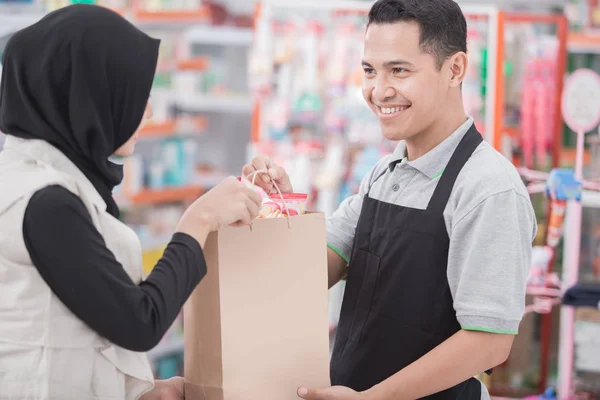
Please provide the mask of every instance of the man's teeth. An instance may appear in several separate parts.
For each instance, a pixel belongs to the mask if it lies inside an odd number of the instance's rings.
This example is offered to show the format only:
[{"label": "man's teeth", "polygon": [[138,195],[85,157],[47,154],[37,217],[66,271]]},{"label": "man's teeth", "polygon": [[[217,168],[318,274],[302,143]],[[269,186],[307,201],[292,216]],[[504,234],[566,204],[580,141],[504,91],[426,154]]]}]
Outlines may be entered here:
[{"label": "man's teeth", "polygon": [[409,107],[407,106],[400,106],[402,107],[386,108],[381,107],[381,109],[382,113],[387,114],[391,114],[397,112],[406,110]]}]

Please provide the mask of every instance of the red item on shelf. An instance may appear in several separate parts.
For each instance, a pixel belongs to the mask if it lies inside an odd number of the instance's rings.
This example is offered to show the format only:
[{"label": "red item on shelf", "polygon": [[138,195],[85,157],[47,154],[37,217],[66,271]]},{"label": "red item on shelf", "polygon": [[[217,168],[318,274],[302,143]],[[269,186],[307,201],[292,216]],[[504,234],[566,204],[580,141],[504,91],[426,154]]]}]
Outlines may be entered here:
[{"label": "red item on shelf", "polygon": [[559,243],[563,226],[566,207],[567,202],[563,200],[552,200],[550,217],[549,218],[547,240],[547,244],[552,247],[555,247]]}]

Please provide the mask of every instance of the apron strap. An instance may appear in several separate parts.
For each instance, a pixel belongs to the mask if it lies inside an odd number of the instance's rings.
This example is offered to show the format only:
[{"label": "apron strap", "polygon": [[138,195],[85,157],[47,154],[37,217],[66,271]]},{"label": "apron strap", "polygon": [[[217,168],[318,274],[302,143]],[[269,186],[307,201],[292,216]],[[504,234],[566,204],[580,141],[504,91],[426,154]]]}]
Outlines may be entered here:
[{"label": "apron strap", "polygon": [[452,156],[441,177],[431,198],[427,209],[436,212],[443,213],[446,206],[456,180],[462,168],[475,150],[483,140],[482,136],[477,130],[474,123],[464,136]]}]

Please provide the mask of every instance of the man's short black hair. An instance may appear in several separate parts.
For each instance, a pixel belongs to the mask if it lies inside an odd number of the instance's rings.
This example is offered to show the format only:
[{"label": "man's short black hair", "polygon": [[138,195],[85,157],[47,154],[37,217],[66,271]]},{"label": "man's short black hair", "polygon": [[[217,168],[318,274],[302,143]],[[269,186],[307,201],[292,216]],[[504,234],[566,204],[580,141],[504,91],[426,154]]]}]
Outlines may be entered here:
[{"label": "man's short black hair", "polygon": [[467,27],[465,18],[458,4],[453,0],[378,0],[372,7],[368,15],[368,26],[372,24],[385,24],[414,21],[420,25],[420,46],[423,51],[430,54],[436,58],[438,69],[442,66],[445,60],[458,52],[467,52]]}]

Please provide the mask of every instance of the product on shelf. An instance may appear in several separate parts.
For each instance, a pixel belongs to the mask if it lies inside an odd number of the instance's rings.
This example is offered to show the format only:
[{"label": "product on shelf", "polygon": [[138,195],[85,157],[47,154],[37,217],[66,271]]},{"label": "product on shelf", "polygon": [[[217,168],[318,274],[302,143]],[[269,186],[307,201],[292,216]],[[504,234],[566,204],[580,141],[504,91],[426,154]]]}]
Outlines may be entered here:
[{"label": "product on shelf", "polygon": [[597,0],[568,0],[565,5],[565,14],[568,18],[570,29],[573,31],[578,31],[597,30],[600,26],[600,2]]},{"label": "product on shelf", "polygon": [[171,11],[197,11],[202,9],[204,1],[202,0],[136,0],[136,7],[141,10],[152,12]]},{"label": "product on shelf", "polygon": [[488,24],[487,20],[478,18],[475,16],[466,15],[468,22],[467,38],[469,47],[468,52],[469,66],[467,69],[462,89],[463,97],[463,103],[466,113],[473,118],[475,124],[481,133],[485,134],[485,121],[486,115],[485,110],[486,94],[487,88],[486,84],[487,74],[487,39]]},{"label": "product on shelf", "polygon": [[563,227],[567,201],[572,200],[580,201],[581,197],[582,183],[576,179],[572,170],[566,169],[555,169],[549,174],[546,186],[546,190],[551,202],[551,208],[548,225],[548,229],[547,242],[549,246],[556,247],[560,239]]},{"label": "product on shelf", "polygon": [[511,49],[509,54],[513,68],[513,78],[507,89],[507,103],[510,110],[518,110],[518,116],[511,123],[519,127],[520,136],[515,143],[519,146],[522,159],[522,164],[529,168],[536,168],[540,170],[545,170],[549,167],[555,133],[555,111],[559,100],[556,94],[556,82],[558,51],[558,39],[553,35],[537,33],[532,26],[515,26],[510,27],[516,31],[509,42]]},{"label": "product on shelf", "polygon": [[551,211],[548,226],[548,232],[547,241],[549,246],[554,247],[558,244],[560,240],[563,227],[566,205],[567,202],[564,200],[552,200],[551,205]]}]

